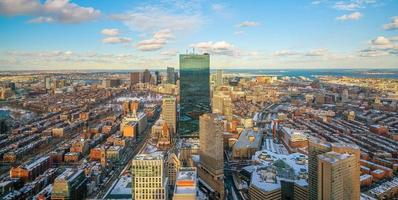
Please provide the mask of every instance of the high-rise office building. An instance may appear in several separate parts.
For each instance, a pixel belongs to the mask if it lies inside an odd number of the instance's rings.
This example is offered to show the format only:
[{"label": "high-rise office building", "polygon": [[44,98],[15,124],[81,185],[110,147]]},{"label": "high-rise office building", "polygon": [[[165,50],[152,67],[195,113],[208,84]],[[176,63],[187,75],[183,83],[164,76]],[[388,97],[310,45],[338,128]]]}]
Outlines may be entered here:
[{"label": "high-rise office building", "polygon": [[[360,195],[360,151],[359,147],[353,144],[339,143],[328,143],[316,138],[311,138],[309,141],[308,151],[309,163],[309,175],[308,179],[309,189],[309,200],[324,199],[335,195],[339,197],[342,196],[345,198],[336,198],[339,199],[359,199]],[[331,178],[336,181],[340,177],[344,187],[341,189],[333,183]],[[347,159],[344,157],[350,157]]]},{"label": "high-rise office building", "polygon": [[179,133],[181,135],[193,134],[197,134],[199,127],[199,116],[205,113],[209,113],[211,109],[210,106],[210,94],[209,79],[210,55],[208,54],[199,55],[195,54],[181,54],[179,58],[180,70],[180,108]]},{"label": "high-rise office building", "polygon": [[167,67],[167,83],[171,84],[175,84],[176,83],[176,79],[175,72],[174,68],[171,67]]},{"label": "high-rise office building", "polygon": [[119,79],[104,79],[106,80],[102,80],[102,86],[105,88],[116,88],[120,86],[121,84],[121,80]]},{"label": "high-rise office building", "polygon": [[155,83],[156,85],[161,84],[161,76],[159,72],[160,71],[155,71],[156,82]]},{"label": "high-rise office building", "polygon": [[134,86],[136,84],[141,82],[141,73],[139,72],[131,72],[130,75],[130,86]]},{"label": "high-rise office building", "polygon": [[145,83],[149,83],[151,79],[151,75],[150,71],[146,69],[143,73],[143,81],[141,82]]},{"label": "high-rise office building", "polygon": [[216,77],[215,84],[217,86],[222,86],[223,84],[223,70],[221,69],[217,69],[216,73]]},{"label": "high-rise office building", "polygon": [[133,199],[138,200],[163,200],[167,199],[167,188],[166,190],[167,183],[167,179],[164,173],[164,157],[162,152],[157,152],[150,154],[140,154],[134,157],[132,161],[132,195]]},{"label": "high-rise office building", "polygon": [[316,138],[312,138],[309,140],[308,151],[308,174],[309,196],[309,200],[317,200],[318,198],[318,155],[331,151],[331,147],[330,143],[324,142]]},{"label": "high-rise office building", "polygon": [[200,156],[200,163],[198,166],[198,172],[199,176],[207,185],[211,187],[211,191],[215,191],[209,195],[215,199],[224,199],[224,170],[223,139],[223,120],[220,115],[214,114],[205,114],[200,117],[200,129],[199,133],[200,143],[200,148],[199,152]]},{"label": "high-rise office building", "polygon": [[45,80],[45,89],[47,90],[51,90],[51,78],[47,76],[46,75],[44,82]]},{"label": "high-rise office building", "polygon": [[349,159],[348,164],[344,167],[343,167],[345,171],[345,175],[341,176],[343,177],[344,190],[343,188],[343,199],[360,199],[360,153],[361,155],[360,148],[356,145],[352,144],[338,143],[332,143],[332,151],[340,154],[352,157],[354,157]]},{"label": "high-rise office building", "polygon": [[174,136],[175,132],[176,134],[177,116],[177,105],[176,98],[172,96],[168,96],[170,97],[163,97],[162,104],[162,117],[167,123],[170,130],[171,135]]},{"label": "high-rise office building", "polygon": [[217,113],[225,116],[227,120],[232,120],[232,106],[233,106],[231,97],[230,96],[230,95],[225,94],[221,91],[218,91],[214,92],[212,100],[212,111],[213,113]]},{"label": "high-rise office building", "polygon": [[[356,165],[355,156],[350,154],[341,154],[333,151],[322,154],[318,156],[318,195],[318,199],[326,200],[337,199],[346,200],[359,199],[359,195],[355,198],[353,191],[347,191],[353,189],[354,178],[358,178],[358,182],[360,177],[354,177],[352,173]],[[360,169],[355,169],[358,171]]]}]

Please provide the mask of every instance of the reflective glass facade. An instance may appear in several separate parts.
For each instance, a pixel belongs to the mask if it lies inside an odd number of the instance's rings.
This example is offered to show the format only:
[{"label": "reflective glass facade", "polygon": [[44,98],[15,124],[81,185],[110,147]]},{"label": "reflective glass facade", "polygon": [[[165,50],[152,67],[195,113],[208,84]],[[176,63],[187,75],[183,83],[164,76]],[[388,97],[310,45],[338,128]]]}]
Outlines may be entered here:
[{"label": "reflective glass facade", "polygon": [[210,92],[209,79],[210,73],[209,69],[210,63],[210,58],[209,54],[198,55],[196,54],[181,54],[179,58],[180,68],[180,114],[179,125],[178,130],[180,135],[187,135],[198,134],[199,126],[199,116],[204,113],[208,113],[211,111],[210,102]]}]

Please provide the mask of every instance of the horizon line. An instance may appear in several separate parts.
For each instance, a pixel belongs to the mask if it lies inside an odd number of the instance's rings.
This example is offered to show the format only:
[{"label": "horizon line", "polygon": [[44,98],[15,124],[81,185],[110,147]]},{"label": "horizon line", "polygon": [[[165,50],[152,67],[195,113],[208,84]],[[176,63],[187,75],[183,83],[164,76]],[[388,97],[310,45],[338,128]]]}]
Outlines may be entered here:
[{"label": "horizon line", "polygon": [[[281,68],[275,67],[268,68],[248,67],[234,68],[236,67],[228,68],[214,68],[210,67],[210,70],[216,70],[220,69],[225,70],[327,70],[327,69],[331,70],[335,69],[354,70],[394,70],[394,69],[398,70],[398,67],[386,67],[382,68],[374,67],[368,68],[346,67],[319,67],[315,68],[311,67],[293,68]],[[131,69],[79,69],[24,69],[6,70],[0,69],[1,74],[2,73],[7,72],[37,72],[42,71],[40,72],[57,71],[95,71],[100,72],[105,71],[103,72],[114,71],[141,71],[147,69],[151,71],[152,70],[167,70],[168,67],[163,67],[161,68],[153,68]],[[179,67],[170,67],[179,70]]]}]

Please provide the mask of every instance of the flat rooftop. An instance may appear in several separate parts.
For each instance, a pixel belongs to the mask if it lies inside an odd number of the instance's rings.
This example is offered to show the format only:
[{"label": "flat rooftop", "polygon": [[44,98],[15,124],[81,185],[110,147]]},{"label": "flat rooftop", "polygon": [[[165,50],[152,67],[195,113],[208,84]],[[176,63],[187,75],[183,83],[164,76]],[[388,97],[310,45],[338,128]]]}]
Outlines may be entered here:
[{"label": "flat rooftop", "polygon": [[163,160],[164,156],[164,152],[156,151],[158,152],[150,153],[146,154],[146,153],[136,155],[133,159],[134,160]]},{"label": "flat rooftop", "polygon": [[329,163],[337,163],[339,161],[346,159],[351,156],[353,155],[347,154],[342,154],[334,152],[328,152],[320,155],[318,155],[318,159],[321,160],[325,161]]},{"label": "flat rooftop", "polygon": [[181,168],[176,177],[176,184],[174,192],[174,194],[189,194],[196,195],[196,190],[197,190],[196,186],[197,178],[197,173],[196,168]]},{"label": "flat rooftop", "polygon": [[251,185],[265,191],[270,192],[281,188],[281,181],[285,180],[293,182],[298,185],[304,187],[308,186],[307,178],[308,180],[308,158],[306,155],[299,153],[287,154],[278,154],[268,150],[263,150],[261,151],[257,151],[253,157],[252,156],[252,161],[258,165],[253,165],[254,169],[251,179]]},{"label": "flat rooftop", "polygon": [[105,199],[131,199],[132,195],[131,184],[132,180],[130,176],[122,176],[116,183],[108,194],[107,194]]}]

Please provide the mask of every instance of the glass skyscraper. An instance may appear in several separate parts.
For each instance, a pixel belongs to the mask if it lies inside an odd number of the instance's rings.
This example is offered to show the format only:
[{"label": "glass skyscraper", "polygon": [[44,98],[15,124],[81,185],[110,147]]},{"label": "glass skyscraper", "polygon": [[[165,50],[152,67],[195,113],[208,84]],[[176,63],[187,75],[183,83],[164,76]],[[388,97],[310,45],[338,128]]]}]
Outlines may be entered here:
[{"label": "glass skyscraper", "polygon": [[179,125],[178,130],[180,135],[194,135],[198,134],[199,126],[199,116],[204,113],[208,113],[211,111],[210,102],[210,88],[209,84],[210,68],[210,54],[204,54],[200,55],[196,54],[181,54],[179,58],[180,68],[180,114]]}]

